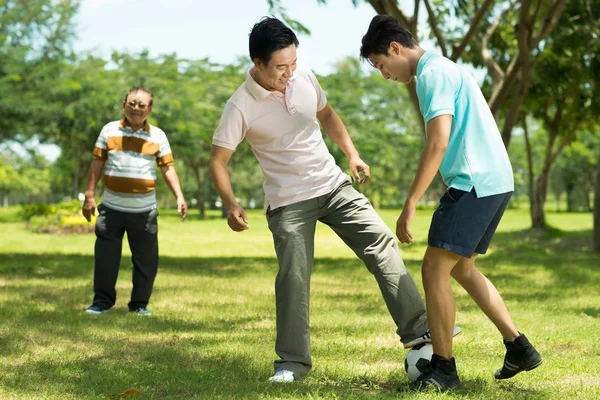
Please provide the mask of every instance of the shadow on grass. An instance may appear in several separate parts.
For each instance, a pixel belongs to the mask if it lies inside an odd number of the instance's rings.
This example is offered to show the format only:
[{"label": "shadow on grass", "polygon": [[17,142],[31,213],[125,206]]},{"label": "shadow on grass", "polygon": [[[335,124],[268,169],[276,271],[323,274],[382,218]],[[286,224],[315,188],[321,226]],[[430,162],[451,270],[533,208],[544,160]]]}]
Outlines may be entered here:
[{"label": "shadow on grass", "polygon": [[[336,383],[309,378],[290,386],[269,385],[265,381],[271,369],[273,334],[272,325],[262,326],[261,322],[274,318],[272,304],[254,305],[250,312],[232,314],[228,312],[237,304],[224,302],[211,318],[202,319],[186,318],[186,312],[143,319],[118,309],[98,318],[83,315],[81,301],[90,298],[93,257],[88,255],[33,254],[0,254],[0,289],[8,300],[19,295],[20,300],[3,301],[1,310],[0,353],[6,360],[18,359],[7,372],[0,373],[0,385],[27,398],[39,393],[41,386],[48,398],[97,398],[135,388],[143,393],[143,398],[258,398],[262,396],[311,397],[329,397],[335,392],[339,398],[397,398],[396,386],[406,382],[376,382],[372,384],[340,378]],[[598,291],[590,282],[600,282],[600,257],[589,251],[590,231],[537,236],[522,232],[498,233],[492,245],[493,252],[477,262],[496,285],[507,288],[503,293],[512,300],[544,302],[558,293],[565,298],[575,298],[582,287]],[[231,279],[262,276],[271,280],[277,270],[276,258],[194,257],[161,257],[161,271],[180,277],[182,282],[200,277]],[[367,280],[369,274],[359,260],[349,259],[319,259],[315,260],[314,275],[327,277],[334,284],[339,280]],[[354,293],[322,293],[323,299],[331,308],[368,315],[380,310],[383,306],[380,297],[358,291]],[[464,380],[462,388],[453,393],[459,397],[476,397],[489,391],[492,385],[485,380]],[[502,384],[502,390],[507,398],[546,398],[545,394],[516,386]],[[588,305],[580,308],[571,307],[570,312],[600,317],[600,308]],[[44,283],[53,279],[69,279],[68,286],[52,286]],[[177,290],[176,284],[157,283],[166,291]],[[129,259],[123,258],[123,272],[129,273]],[[355,309],[348,310],[347,296],[352,296]],[[264,348],[248,348],[248,343],[264,343]],[[44,352],[56,352],[58,357],[39,357]],[[64,351],[81,346],[82,352]],[[550,278],[540,280],[539,272]],[[219,298],[216,290],[210,297]]]}]

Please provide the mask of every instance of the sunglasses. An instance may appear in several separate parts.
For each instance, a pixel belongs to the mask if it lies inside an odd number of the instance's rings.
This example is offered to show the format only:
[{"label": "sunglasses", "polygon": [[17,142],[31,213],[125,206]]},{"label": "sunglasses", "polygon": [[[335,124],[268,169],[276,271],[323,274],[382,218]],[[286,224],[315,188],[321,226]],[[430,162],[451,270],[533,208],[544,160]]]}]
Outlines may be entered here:
[{"label": "sunglasses", "polygon": [[138,109],[143,110],[147,109],[150,106],[144,103],[133,100],[126,103],[129,108],[134,109],[137,107]]}]

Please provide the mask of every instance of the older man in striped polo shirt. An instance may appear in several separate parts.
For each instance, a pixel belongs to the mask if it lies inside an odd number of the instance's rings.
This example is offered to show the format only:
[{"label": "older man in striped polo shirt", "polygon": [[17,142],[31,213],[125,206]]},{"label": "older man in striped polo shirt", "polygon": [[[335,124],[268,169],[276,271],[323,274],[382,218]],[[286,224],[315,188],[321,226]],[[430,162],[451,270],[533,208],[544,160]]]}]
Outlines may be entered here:
[{"label": "older man in striped polo shirt", "polygon": [[152,111],[153,97],[149,89],[134,87],[127,94],[122,102],[125,119],[111,122],[104,126],[97,140],[93,154],[94,159],[89,170],[83,210],[84,217],[89,221],[95,213],[96,206],[94,198],[95,189],[104,169],[104,195],[98,209],[95,232],[97,237],[95,246],[94,297],[92,305],[85,312],[89,314],[101,314],[106,312],[116,303],[116,284],[121,257],[122,241],[125,231],[127,233],[133,264],[133,288],[128,306],[130,311],[142,315],[152,315],[147,307],[158,268],[158,226],[157,221],[158,213],[155,194],[156,178],[154,163],[157,163],[166,182],[176,198],[178,211],[182,214],[181,221],[185,220],[187,213],[187,205],[181,190],[170,146],[165,133],[160,129],[147,123],[147,118]]}]

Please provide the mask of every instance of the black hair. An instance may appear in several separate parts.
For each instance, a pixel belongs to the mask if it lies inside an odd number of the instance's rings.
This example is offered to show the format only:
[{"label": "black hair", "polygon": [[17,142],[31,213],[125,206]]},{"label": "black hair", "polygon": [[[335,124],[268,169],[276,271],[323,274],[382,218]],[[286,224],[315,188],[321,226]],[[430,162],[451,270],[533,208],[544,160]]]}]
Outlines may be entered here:
[{"label": "black hair", "polygon": [[249,50],[251,61],[258,58],[264,65],[268,65],[273,52],[286,48],[293,44],[298,48],[299,42],[294,32],[279,20],[272,17],[263,17],[260,21],[253,26],[249,36]]},{"label": "black hair", "polygon": [[391,42],[396,42],[406,48],[413,48],[418,45],[410,31],[399,23],[397,19],[393,17],[385,15],[377,15],[372,19],[367,32],[363,37],[360,52],[361,59],[369,60],[369,55],[388,55],[388,49]]},{"label": "black hair", "polygon": [[148,89],[144,87],[139,86],[135,86],[130,89],[129,90],[125,96],[123,101],[126,102],[129,95],[136,92],[141,91],[146,93],[150,95],[150,101],[149,105],[150,107],[153,103],[153,96],[152,92]]}]

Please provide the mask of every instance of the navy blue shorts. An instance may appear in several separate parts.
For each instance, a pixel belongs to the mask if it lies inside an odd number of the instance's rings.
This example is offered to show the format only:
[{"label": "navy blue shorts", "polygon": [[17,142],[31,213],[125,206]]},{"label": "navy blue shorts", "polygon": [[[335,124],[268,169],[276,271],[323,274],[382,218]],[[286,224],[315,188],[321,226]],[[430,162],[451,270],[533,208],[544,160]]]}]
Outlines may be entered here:
[{"label": "navy blue shorts", "polygon": [[440,200],[440,204],[433,215],[428,237],[428,245],[432,247],[443,248],[470,259],[474,253],[485,254],[513,192],[509,192],[501,194],[478,198],[474,189],[469,192],[463,191],[453,188],[449,188]]}]

